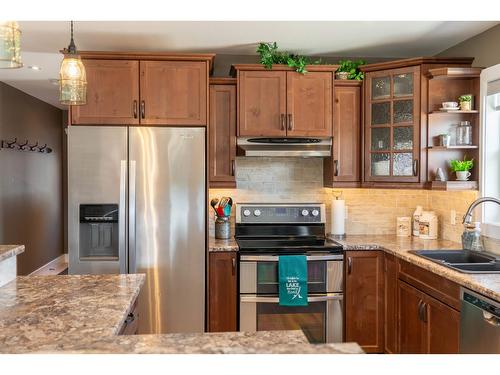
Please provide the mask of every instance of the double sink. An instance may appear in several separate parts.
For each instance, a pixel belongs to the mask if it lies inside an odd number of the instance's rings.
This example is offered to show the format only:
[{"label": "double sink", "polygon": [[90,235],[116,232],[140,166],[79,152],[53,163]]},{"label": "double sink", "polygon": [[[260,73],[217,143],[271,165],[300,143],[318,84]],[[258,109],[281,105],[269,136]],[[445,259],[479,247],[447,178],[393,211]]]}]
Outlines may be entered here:
[{"label": "double sink", "polygon": [[500,259],[489,253],[480,252],[465,250],[418,250],[409,252],[460,272],[474,274],[487,274],[500,273]]}]

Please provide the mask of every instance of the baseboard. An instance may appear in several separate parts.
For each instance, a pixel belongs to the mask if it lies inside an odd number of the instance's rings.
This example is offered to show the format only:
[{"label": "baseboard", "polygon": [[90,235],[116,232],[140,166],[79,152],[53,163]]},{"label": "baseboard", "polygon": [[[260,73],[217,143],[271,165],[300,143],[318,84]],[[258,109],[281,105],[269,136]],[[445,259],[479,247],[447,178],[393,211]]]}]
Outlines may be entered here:
[{"label": "baseboard", "polygon": [[54,275],[58,275],[65,271],[68,267],[68,254],[63,254],[56,258],[29,274],[29,276]]}]

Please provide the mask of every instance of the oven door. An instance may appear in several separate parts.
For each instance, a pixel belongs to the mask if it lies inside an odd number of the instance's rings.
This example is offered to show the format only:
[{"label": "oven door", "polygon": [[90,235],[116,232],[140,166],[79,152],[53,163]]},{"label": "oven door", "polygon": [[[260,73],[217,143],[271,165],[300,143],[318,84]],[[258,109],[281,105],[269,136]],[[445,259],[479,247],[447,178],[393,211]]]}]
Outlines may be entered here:
[{"label": "oven door", "polygon": [[[240,294],[275,295],[279,294],[278,271],[278,263],[279,257],[276,255],[241,255],[239,264],[240,276],[240,286],[239,290]],[[343,289],[343,255],[326,253],[319,255],[307,255],[308,283],[308,294],[342,293]]]},{"label": "oven door", "polygon": [[248,331],[246,332],[281,330],[302,330],[310,342],[315,343],[343,342],[343,336],[342,318],[343,314],[343,295],[340,293],[330,293],[323,295],[309,295],[308,300],[308,306],[280,306],[278,296],[240,295],[240,331]]}]

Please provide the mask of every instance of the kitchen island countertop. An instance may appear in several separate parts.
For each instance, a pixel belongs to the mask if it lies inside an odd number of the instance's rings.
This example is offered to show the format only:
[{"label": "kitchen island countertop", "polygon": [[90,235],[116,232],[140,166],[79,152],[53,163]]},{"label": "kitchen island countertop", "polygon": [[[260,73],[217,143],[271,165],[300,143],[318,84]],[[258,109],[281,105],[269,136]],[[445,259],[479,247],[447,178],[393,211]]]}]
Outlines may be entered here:
[{"label": "kitchen island countertop", "polygon": [[118,334],[138,295],[145,280],[145,275],[141,274],[121,275],[20,276],[0,289],[0,353],[168,353],[172,354],[197,353],[226,353],[230,354],[259,353],[275,354],[286,353],[318,354],[341,353],[364,353],[356,343],[325,344],[309,344],[302,331],[242,332],[175,334],[134,335],[126,336]]},{"label": "kitchen island countertop", "polygon": [[0,261],[2,261],[11,257],[16,256],[24,252],[25,250],[25,246],[23,245],[0,245]]}]

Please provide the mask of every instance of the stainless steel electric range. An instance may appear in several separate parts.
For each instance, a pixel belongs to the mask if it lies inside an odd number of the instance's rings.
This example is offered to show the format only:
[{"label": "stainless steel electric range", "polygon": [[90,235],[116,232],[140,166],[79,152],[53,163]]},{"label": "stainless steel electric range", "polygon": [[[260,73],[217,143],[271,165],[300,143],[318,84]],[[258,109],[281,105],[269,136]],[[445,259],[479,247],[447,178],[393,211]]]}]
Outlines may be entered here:
[{"label": "stainless steel electric range", "polygon": [[[341,246],[325,239],[325,204],[247,204],[241,203],[237,205],[235,237],[239,247],[239,300],[240,304],[239,325],[240,331],[289,330],[302,330],[311,342],[341,342],[343,338],[343,254]],[[308,306],[283,306],[279,305],[278,256],[292,254],[302,254],[307,256],[308,284]]]}]

